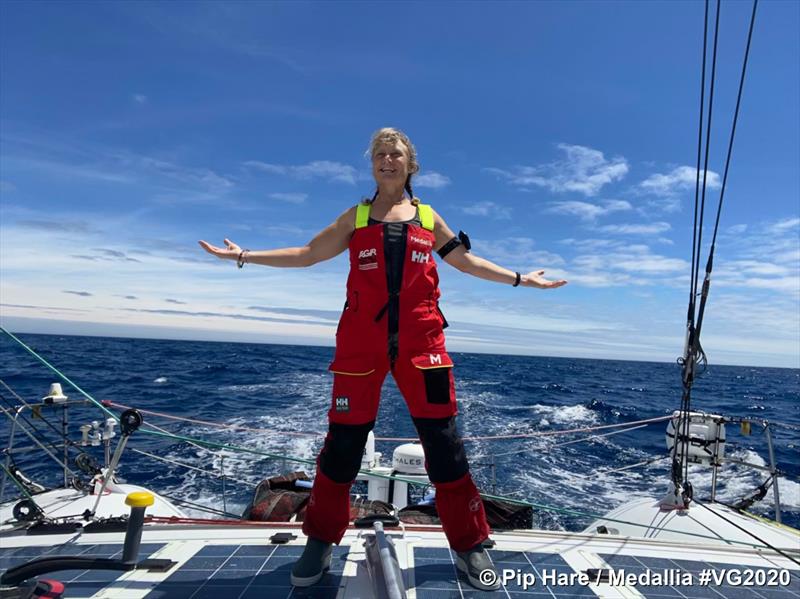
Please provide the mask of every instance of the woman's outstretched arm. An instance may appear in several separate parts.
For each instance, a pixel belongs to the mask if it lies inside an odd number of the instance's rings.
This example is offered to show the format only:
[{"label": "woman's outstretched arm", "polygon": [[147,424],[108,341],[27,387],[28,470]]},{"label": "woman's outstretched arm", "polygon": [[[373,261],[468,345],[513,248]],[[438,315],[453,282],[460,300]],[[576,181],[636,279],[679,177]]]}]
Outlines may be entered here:
[{"label": "woman's outstretched arm", "polygon": [[[517,279],[517,273],[471,253],[466,250],[463,245],[459,245],[445,255],[444,261],[461,271],[485,280],[514,285]],[[544,269],[520,275],[519,286],[534,287],[546,289],[559,287],[564,285],[568,282],[564,280],[549,281],[543,277]],[[435,250],[439,250],[455,236],[440,215],[434,211],[434,232],[436,239]]]},{"label": "woman's outstretched arm", "polygon": [[205,251],[221,259],[225,259],[247,263],[276,267],[306,267],[333,258],[347,249],[349,241],[354,229],[355,219],[355,207],[348,210],[338,217],[336,221],[319,233],[304,246],[267,250],[245,250],[229,239],[224,239],[225,247],[217,247],[202,240],[198,242]]}]

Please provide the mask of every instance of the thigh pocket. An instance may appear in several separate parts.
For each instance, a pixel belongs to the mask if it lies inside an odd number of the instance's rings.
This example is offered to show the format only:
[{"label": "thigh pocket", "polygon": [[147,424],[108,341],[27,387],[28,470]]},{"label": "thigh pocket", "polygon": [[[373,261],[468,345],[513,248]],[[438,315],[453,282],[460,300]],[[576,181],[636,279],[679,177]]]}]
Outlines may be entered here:
[{"label": "thigh pocket", "polygon": [[412,363],[422,374],[424,381],[427,402],[433,404],[449,404],[453,395],[451,370],[454,366],[449,356],[443,352],[437,353],[426,353],[411,359]]}]

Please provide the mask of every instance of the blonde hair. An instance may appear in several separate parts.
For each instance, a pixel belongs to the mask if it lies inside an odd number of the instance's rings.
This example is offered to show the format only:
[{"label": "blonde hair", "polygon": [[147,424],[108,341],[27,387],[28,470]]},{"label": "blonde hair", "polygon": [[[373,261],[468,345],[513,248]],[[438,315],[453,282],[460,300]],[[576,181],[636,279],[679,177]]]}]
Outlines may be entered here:
[{"label": "blonde hair", "polygon": [[386,127],[378,130],[373,135],[368,149],[366,155],[371,159],[379,145],[383,143],[388,143],[392,144],[400,141],[406,148],[408,155],[409,174],[412,175],[420,171],[420,166],[418,162],[416,150],[407,135],[398,129]]},{"label": "blonde hair", "polygon": [[[416,149],[406,134],[398,129],[390,127],[384,127],[375,132],[371,139],[369,147],[365,155],[371,159],[374,155],[378,146],[384,143],[393,144],[399,142],[405,146],[408,156],[408,178],[405,184],[405,188],[408,193],[413,205],[419,205],[419,199],[414,196],[411,184],[411,179],[420,169]],[[366,202],[374,201],[377,197],[379,191],[376,190],[375,194],[371,200],[366,200]]]}]

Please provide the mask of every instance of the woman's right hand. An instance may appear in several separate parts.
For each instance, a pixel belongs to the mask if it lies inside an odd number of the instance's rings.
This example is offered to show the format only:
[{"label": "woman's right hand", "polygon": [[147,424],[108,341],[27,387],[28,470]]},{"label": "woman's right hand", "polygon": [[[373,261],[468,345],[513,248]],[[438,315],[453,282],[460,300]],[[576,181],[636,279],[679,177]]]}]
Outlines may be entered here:
[{"label": "woman's right hand", "polygon": [[221,259],[238,260],[242,250],[237,244],[226,238],[224,239],[225,247],[223,248],[212,245],[205,241],[201,240],[197,243],[207,252]]}]

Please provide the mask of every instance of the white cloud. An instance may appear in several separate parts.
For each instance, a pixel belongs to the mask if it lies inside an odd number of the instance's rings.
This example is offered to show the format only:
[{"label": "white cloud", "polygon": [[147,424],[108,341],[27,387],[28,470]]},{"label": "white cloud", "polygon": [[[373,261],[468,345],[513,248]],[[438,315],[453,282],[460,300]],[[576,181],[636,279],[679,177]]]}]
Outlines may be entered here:
[{"label": "white cloud", "polygon": [[479,202],[461,207],[461,209],[464,213],[475,216],[490,217],[496,219],[511,219],[511,210],[508,206],[500,205],[494,202],[489,201],[487,202]]},{"label": "white cloud", "polygon": [[412,185],[415,187],[431,188],[436,189],[442,188],[450,184],[451,182],[450,178],[437,172],[431,171],[423,174],[415,175],[412,180]]},{"label": "white cloud", "polygon": [[675,280],[675,274],[689,273],[690,265],[688,261],[654,253],[645,244],[633,244],[617,240],[591,239],[582,240],[566,239],[560,242],[580,252],[567,262],[563,275],[570,283],[590,287],[601,287],[643,285],[660,285],[670,287],[683,283]]},{"label": "white cloud", "polygon": [[133,97],[134,102],[141,105],[146,104],[148,101],[148,97],[142,94],[134,94]]},{"label": "white cloud", "polygon": [[598,205],[589,202],[577,201],[562,201],[554,202],[545,211],[546,213],[570,215],[574,215],[584,221],[594,221],[599,217],[607,215],[614,212],[631,210],[632,206],[629,202],[622,200],[607,200]]},{"label": "white cloud", "polygon": [[477,239],[473,240],[473,251],[481,257],[485,257],[502,265],[520,265],[520,270],[527,268],[533,269],[544,268],[550,268],[554,266],[562,265],[566,262],[560,255],[544,250],[536,250],[534,239],[522,237],[511,237],[500,240],[490,241]]},{"label": "white cloud", "polygon": [[732,235],[739,235],[743,233],[747,230],[748,226],[747,224],[739,224],[735,225],[729,226],[726,232]]},{"label": "white cloud", "polygon": [[246,161],[244,166],[272,174],[281,175],[303,180],[318,178],[344,183],[355,184],[358,178],[358,170],[349,165],[333,161],[321,160],[302,165],[280,165],[255,161]]},{"label": "white cloud", "polygon": [[272,199],[293,204],[303,204],[308,197],[308,194],[304,193],[271,193],[267,196]]},{"label": "white cloud", "polygon": [[788,218],[772,223],[769,227],[770,231],[777,234],[781,234],[792,230],[800,228],[800,218],[796,217]]},{"label": "white cloud", "polygon": [[[687,190],[695,188],[698,171],[694,167],[686,166],[680,166],[665,174],[653,174],[638,185],[639,189],[644,192],[653,194],[660,197],[669,197],[677,195]],[[710,189],[717,189],[721,187],[720,178],[717,173],[709,170],[707,176],[706,187]],[[702,171],[700,174],[700,184],[702,188],[703,176]]]},{"label": "white cloud", "polygon": [[624,224],[608,225],[600,227],[599,230],[603,232],[615,234],[650,235],[660,234],[671,229],[671,225],[666,222],[657,222],[646,224]]},{"label": "white cloud", "polygon": [[567,155],[564,160],[536,166],[518,166],[510,170],[491,168],[484,169],[506,180],[513,185],[522,187],[531,185],[545,188],[555,192],[577,192],[589,196],[594,196],[606,185],[621,179],[629,172],[628,162],[623,157],[616,157],[610,160],[606,159],[603,153],[594,149],[577,145],[560,144],[556,146]]}]

